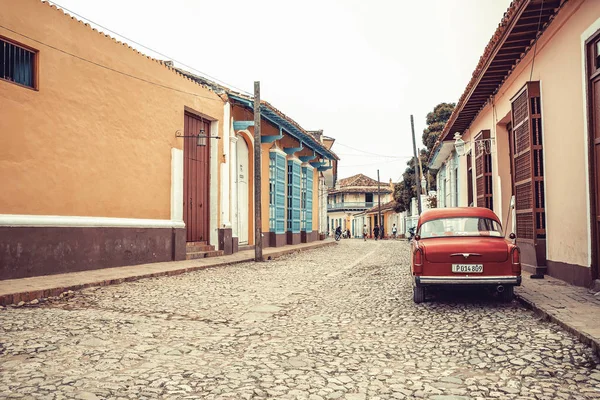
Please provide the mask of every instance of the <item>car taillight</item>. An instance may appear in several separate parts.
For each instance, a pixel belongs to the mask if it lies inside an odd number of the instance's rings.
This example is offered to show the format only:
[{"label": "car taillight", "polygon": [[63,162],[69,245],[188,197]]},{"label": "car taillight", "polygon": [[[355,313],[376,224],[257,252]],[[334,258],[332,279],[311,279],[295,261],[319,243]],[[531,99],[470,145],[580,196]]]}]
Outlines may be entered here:
[{"label": "car taillight", "polygon": [[413,254],[413,273],[418,274],[422,273],[423,257],[423,252],[421,248],[416,248]]},{"label": "car taillight", "polygon": [[520,249],[517,247],[513,247],[512,252],[511,250],[511,255],[512,271],[518,275],[522,274],[521,273],[521,272]]}]

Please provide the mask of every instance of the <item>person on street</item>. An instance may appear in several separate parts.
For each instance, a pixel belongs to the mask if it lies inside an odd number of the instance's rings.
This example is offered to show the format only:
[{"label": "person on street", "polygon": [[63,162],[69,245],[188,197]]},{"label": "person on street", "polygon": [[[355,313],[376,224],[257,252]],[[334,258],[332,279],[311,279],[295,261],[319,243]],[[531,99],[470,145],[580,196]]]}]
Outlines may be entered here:
[{"label": "person on street", "polygon": [[375,240],[378,240],[379,234],[379,229],[378,225],[374,225],[376,226],[373,229],[374,237],[375,235]]},{"label": "person on street", "polygon": [[397,237],[397,229],[396,224],[393,224],[392,231],[393,240],[394,239],[398,238]]},{"label": "person on street", "polygon": [[363,238],[365,242],[367,240],[368,230],[366,224],[365,224],[363,228]]}]

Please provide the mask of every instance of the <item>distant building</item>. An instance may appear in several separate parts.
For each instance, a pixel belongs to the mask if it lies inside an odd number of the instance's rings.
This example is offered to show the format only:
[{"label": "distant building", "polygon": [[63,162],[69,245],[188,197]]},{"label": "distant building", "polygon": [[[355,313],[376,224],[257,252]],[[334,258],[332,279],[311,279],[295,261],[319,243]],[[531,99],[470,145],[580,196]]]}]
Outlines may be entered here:
[{"label": "distant building", "polygon": [[[380,190],[381,199],[380,200],[382,205],[392,200],[393,189],[393,185],[391,181],[389,183],[379,182],[362,174],[358,174],[353,176],[339,180],[334,188],[330,189],[328,193],[327,214],[328,222],[327,220],[328,230],[333,231],[339,226],[344,230],[351,230],[352,237],[358,237],[362,235],[362,227],[359,229],[352,224],[353,215],[371,208],[378,203],[378,186]],[[371,221],[371,227],[378,223],[377,218]]]}]

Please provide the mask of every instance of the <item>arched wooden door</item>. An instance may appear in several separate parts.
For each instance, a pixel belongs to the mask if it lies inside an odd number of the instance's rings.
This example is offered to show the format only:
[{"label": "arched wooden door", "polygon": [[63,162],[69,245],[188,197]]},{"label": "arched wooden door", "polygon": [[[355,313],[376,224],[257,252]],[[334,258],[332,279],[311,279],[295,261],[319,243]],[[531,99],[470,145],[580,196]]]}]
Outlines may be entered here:
[{"label": "arched wooden door", "polygon": [[239,244],[248,244],[249,216],[249,150],[246,142],[242,137],[238,137],[236,144],[237,148],[237,222],[238,226],[237,228]]},{"label": "arched wooden door", "polygon": [[184,221],[186,225],[186,242],[202,242],[209,243],[209,182],[210,172],[209,168],[210,150],[210,139],[205,139],[205,145],[199,145],[196,137],[203,130],[205,135],[210,135],[210,122],[191,114],[185,113],[184,120],[184,171]]}]

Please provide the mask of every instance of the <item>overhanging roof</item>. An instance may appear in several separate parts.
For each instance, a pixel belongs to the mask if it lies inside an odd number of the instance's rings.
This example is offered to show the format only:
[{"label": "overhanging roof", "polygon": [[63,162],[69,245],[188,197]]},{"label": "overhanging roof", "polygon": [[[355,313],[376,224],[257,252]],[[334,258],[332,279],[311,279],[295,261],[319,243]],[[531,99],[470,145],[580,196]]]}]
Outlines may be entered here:
[{"label": "overhanging roof", "polygon": [[441,142],[441,145],[437,146],[428,163],[430,169],[436,170],[440,168],[443,163],[454,150],[454,143],[449,141]]},{"label": "overhanging roof", "polygon": [[[267,103],[261,101],[260,109],[262,118],[266,119],[275,125],[281,128],[286,132],[323,157],[332,160],[339,160],[339,157],[319,143],[305,131],[280,114],[279,112]],[[253,101],[254,100],[230,94],[229,97],[244,106],[252,109],[254,105]]]},{"label": "overhanging roof", "polygon": [[537,39],[544,31],[554,18],[560,9],[569,0],[513,0],[480,59],[471,79],[444,128],[439,141],[452,140],[454,132],[464,133],[491,97],[496,94],[501,86],[519,63],[532,47]]}]

